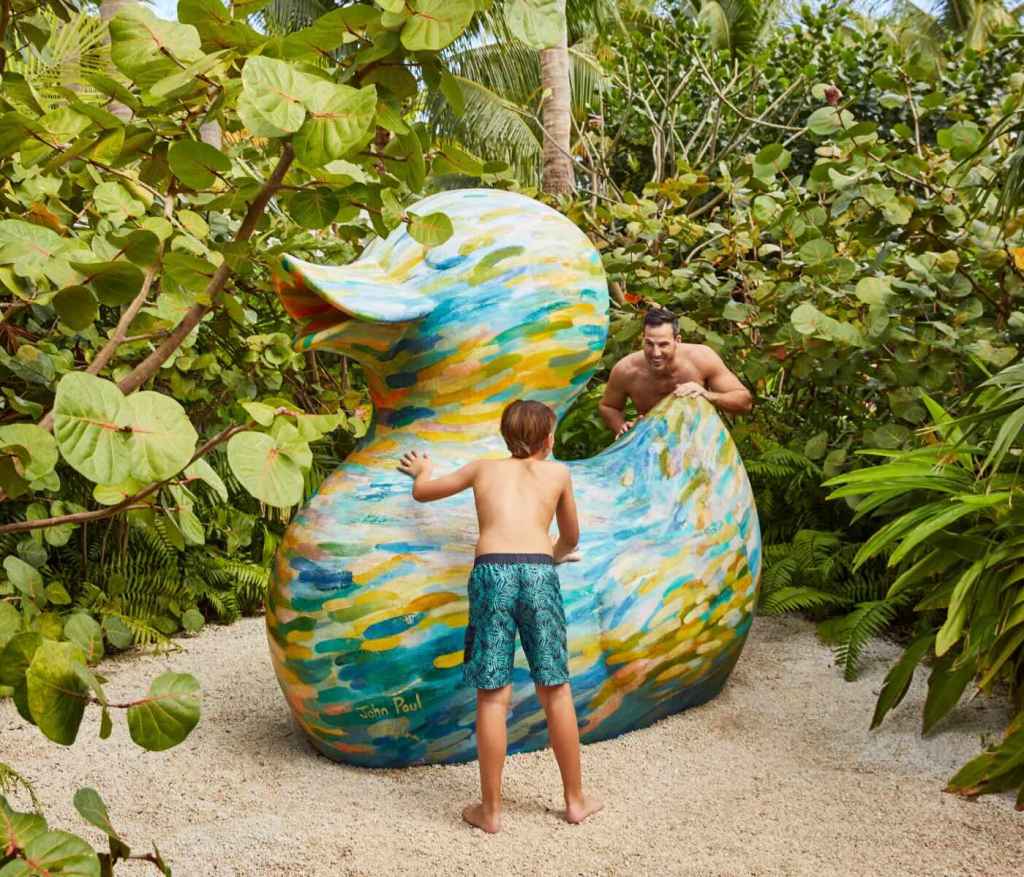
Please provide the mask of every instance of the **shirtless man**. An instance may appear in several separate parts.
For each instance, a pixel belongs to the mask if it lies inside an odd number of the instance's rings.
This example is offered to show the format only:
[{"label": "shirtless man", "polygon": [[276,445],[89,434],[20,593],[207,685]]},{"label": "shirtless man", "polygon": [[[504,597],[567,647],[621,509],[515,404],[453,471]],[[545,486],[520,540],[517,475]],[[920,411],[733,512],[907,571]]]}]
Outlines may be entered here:
[{"label": "shirtless man", "polygon": [[602,418],[617,438],[631,428],[636,420],[626,420],[624,413],[627,399],[632,399],[640,419],[671,392],[680,397],[703,397],[725,413],[744,413],[752,408],[752,395],[712,349],[704,345],[683,343],[679,338],[677,319],[670,311],[656,307],[648,311],[644,319],[643,350],[623,357],[612,369],[599,409]]}]

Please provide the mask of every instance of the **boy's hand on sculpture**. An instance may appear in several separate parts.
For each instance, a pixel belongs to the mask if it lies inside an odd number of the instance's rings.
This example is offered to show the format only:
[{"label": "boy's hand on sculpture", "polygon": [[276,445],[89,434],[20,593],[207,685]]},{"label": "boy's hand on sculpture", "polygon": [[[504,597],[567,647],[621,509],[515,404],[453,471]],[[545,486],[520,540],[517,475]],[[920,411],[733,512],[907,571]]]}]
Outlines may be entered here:
[{"label": "boy's hand on sculpture", "polygon": [[552,549],[553,559],[556,564],[571,562],[579,562],[582,558],[577,546],[566,546],[562,544],[558,538],[552,540]]},{"label": "boy's hand on sculpture", "polygon": [[397,468],[401,472],[415,479],[422,474],[429,476],[432,469],[432,462],[426,452],[420,453],[414,450],[403,455]]}]

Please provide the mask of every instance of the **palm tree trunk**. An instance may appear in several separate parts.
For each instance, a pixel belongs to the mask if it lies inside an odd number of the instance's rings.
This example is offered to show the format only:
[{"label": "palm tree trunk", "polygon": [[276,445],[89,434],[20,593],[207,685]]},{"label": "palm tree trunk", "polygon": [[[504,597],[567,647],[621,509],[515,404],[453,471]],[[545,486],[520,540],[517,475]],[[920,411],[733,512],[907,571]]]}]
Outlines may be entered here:
[{"label": "palm tree trunk", "polygon": [[564,37],[561,44],[540,51],[541,84],[544,97],[542,108],[543,142],[543,172],[542,185],[543,191],[553,194],[562,194],[575,191],[575,180],[573,164],[570,151],[571,113],[571,91],[567,43]]}]

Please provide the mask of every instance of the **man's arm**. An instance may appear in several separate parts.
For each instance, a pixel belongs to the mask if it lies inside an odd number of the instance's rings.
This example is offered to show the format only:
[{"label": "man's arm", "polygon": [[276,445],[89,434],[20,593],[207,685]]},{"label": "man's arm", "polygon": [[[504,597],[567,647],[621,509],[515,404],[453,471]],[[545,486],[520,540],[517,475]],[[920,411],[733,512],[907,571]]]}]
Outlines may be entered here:
[{"label": "man's arm", "polygon": [[480,461],[474,461],[449,474],[435,479],[431,479],[433,464],[426,452],[421,454],[414,450],[403,455],[398,470],[414,479],[412,494],[415,501],[428,502],[452,496],[472,486]]},{"label": "man's arm", "polygon": [[575,549],[578,544],[580,535],[578,518],[571,477],[568,468],[564,466],[564,483],[556,507],[556,516],[559,534],[553,548],[553,556],[556,563],[566,559]]},{"label": "man's arm", "polygon": [[633,426],[634,421],[626,421],[624,413],[628,397],[625,386],[626,380],[626,372],[623,362],[621,361],[613,367],[606,385],[602,399],[598,407],[600,415],[605,423],[612,432],[617,437]]},{"label": "man's arm", "polygon": [[695,382],[689,382],[679,385],[673,393],[678,397],[700,396],[707,399],[720,410],[732,414],[749,412],[752,408],[753,400],[752,394],[728,368],[719,356],[710,347],[700,346],[698,355],[693,358],[701,371],[705,386]]}]

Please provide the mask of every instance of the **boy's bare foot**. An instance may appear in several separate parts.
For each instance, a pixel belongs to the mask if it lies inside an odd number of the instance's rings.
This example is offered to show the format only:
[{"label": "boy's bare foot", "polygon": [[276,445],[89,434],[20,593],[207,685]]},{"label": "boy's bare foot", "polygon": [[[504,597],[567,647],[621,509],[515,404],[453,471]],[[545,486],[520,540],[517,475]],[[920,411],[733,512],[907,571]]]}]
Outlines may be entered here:
[{"label": "boy's bare foot", "polygon": [[574,824],[580,823],[603,808],[603,803],[591,797],[584,796],[581,800],[567,804],[565,811],[565,818],[567,822]]},{"label": "boy's bare foot", "polygon": [[463,819],[468,823],[488,833],[496,833],[500,831],[501,827],[501,822],[500,815],[496,814],[486,814],[482,803],[473,805],[468,805],[463,809],[462,814]]}]

